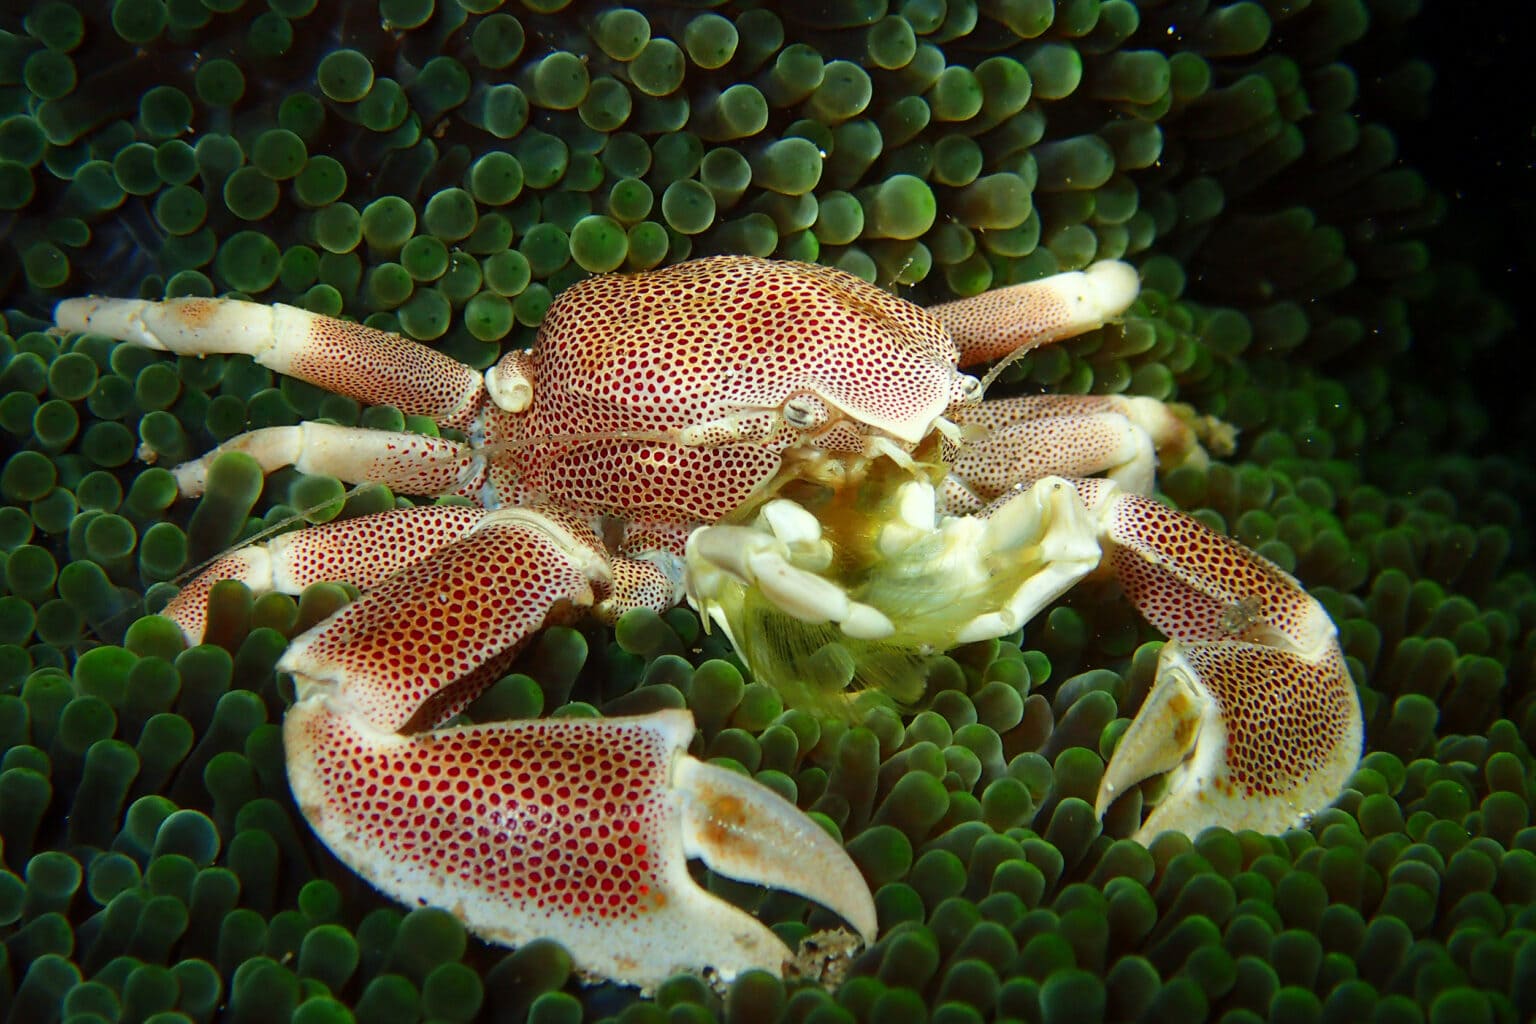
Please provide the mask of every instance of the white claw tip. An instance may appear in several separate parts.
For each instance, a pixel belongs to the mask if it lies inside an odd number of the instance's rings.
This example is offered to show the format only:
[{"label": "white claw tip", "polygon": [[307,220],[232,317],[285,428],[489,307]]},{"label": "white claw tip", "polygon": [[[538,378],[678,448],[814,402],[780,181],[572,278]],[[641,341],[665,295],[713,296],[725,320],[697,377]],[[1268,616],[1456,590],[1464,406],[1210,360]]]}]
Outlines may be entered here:
[{"label": "white claw tip", "polygon": [[768,502],[759,514],[778,539],[789,546],[812,543],[820,540],[822,534],[820,522],[800,505],[794,502],[780,499]]},{"label": "white claw tip", "polygon": [[176,466],[171,472],[176,481],[179,493],[184,497],[200,497],[206,489],[206,479],[209,462],[205,459],[198,459]]},{"label": "white claw tip", "polygon": [[1139,277],[1135,268],[1126,262],[1115,260],[1107,260],[1094,263],[1083,272],[1093,290],[1093,300],[1106,316],[1116,316],[1125,311],[1134,301],[1139,291]]},{"label": "white claw tip", "polygon": [[839,624],[844,633],[853,639],[878,640],[891,636],[895,631],[895,626],[887,616],[871,606],[856,602],[850,602],[850,612]]}]

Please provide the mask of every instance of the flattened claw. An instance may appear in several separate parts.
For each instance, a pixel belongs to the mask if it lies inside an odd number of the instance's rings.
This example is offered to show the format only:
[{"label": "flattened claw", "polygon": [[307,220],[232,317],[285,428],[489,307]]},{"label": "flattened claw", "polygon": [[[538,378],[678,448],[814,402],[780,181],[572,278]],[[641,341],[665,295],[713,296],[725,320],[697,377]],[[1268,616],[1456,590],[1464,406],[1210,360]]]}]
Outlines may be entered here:
[{"label": "flattened claw", "polygon": [[1102,812],[1124,790],[1153,775],[1168,772],[1167,792],[1134,836],[1144,844],[1165,830],[1193,835],[1212,825],[1274,834],[1306,824],[1312,815],[1337,799],[1360,757],[1359,706],[1341,657],[1331,656],[1318,665],[1269,646],[1243,642],[1186,645],[1171,641],[1164,649],[1155,683],[1141,712],[1126,731],[1104,775],[1095,805]]},{"label": "flattened claw", "polygon": [[[751,781],[691,760],[683,752],[695,728],[690,713],[677,709],[635,718],[542,720],[485,724],[406,737],[374,729],[357,717],[336,713],[323,690],[291,708],[284,724],[290,780],[298,803],[318,835],[346,864],[401,902],[444,906],[482,938],[512,946],[543,936],[563,942],[583,972],[650,989],[676,972],[712,969],[725,979],[750,968],[779,973],[790,952],[765,924],[700,888],[688,873],[687,856],[696,850],[729,872],[801,891],[826,889],[818,874],[844,891],[825,895],[863,934],[872,935],[874,916],[866,884],[834,841],[791,806]],[[761,828],[787,828],[780,861],[803,857],[797,870],[751,852],[773,836],[754,834]]]},{"label": "flattened claw", "polygon": [[673,785],[683,801],[683,843],[688,854],[702,858],[712,869],[736,879],[798,894],[828,907],[851,924],[866,943],[873,942],[877,931],[876,910],[865,880],[840,845],[793,805],[758,783],[734,771],[684,756],[674,766]]},{"label": "flattened claw", "polygon": [[1330,619],[1321,606],[1280,568],[1186,516],[1140,496],[1119,494],[1105,481],[1078,481],[1087,503],[1102,515],[1113,548],[1108,559],[1127,594],[1152,623],[1169,635],[1152,689],[1107,766],[1096,802],[1101,813],[1126,789],[1155,774],[1168,773],[1167,793],[1135,834],[1143,843],[1168,830],[1194,835],[1211,826],[1276,833],[1301,825],[1340,795],[1361,754],[1363,731],[1360,706]]}]

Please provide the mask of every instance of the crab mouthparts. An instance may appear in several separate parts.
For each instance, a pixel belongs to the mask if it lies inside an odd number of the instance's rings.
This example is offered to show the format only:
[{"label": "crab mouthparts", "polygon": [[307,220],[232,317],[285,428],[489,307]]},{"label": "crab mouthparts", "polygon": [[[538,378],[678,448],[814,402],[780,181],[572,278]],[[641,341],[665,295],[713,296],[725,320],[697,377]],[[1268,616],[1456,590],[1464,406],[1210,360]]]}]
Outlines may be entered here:
[{"label": "crab mouthparts", "polygon": [[868,463],[857,485],[818,490],[796,480],[760,507],[751,523],[704,527],[690,536],[685,557],[685,583],[690,603],[727,635],[757,677],[781,690],[789,702],[855,715],[868,700],[911,703],[921,696],[931,658],[959,644],[1007,635],[1098,565],[1097,523],[1065,481],[1047,477],[984,517],[941,514],[934,481],[910,474],[892,458]]}]

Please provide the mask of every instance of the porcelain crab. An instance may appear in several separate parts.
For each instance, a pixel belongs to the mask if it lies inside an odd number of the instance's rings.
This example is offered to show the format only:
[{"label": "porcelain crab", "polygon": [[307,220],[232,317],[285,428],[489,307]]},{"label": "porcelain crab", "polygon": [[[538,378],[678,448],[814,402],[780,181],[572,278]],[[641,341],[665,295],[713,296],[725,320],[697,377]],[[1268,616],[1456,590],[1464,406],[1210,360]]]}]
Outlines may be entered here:
[{"label": "porcelain crab", "polygon": [[984,384],[961,370],[1084,331],[1123,313],[1138,292],[1135,270],[1117,261],[924,309],[830,267],[715,256],[652,272],[595,276],[568,289],[550,308],[532,350],[510,352],[483,375],[418,342],[291,307],[230,300],[65,300],[57,324],[179,354],[237,353],[347,396],[435,419],[465,440],[307,423],[243,433],[175,472],[182,493],[197,496],[218,453],[243,450],[269,471],[285,465],[420,496],[464,495],[475,507],[429,505],[311,527],[228,553],[208,565],[165,610],[194,642],[202,635],[209,586],[225,578],[291,594],[318,580],[351,580],[365,595],[294,641],[278,666],[295,677],[298,699],[284,723],[290,785],[313,829],[343,861],[397,900],[442,904],[493,942],[557,937],[589,973],[650,987],[678,969],[779,969],[788,951],[766,926],[694,885],[684,863],[695,855],[726,874],[808,895],[839,913],[867,942],[877,927],[870,891],[841,846],[805,815],[750,779],[686,755],[693,724],[686,711],[615,720],[549,720],[440,729],[546,624],[690,602],[727,633],[758,676],[792,683],[837,644],[849,676],[893,671],[936,650],[1010,633],[1089,573],[1113,574],[1142,613],[1167,636],[1156,683],[1105,770],[1097,810],[1146,777],[1167,773],[1168,788],[1137,836],[1218,825],[1278,832],[1336,798],[1361,753],[1361,712],[1329,617],[1291,577],[1249,550],[1149,498],[1156,461],[1204,458],[1187,419],[1150,398],[1043,396],[983,401]]}]

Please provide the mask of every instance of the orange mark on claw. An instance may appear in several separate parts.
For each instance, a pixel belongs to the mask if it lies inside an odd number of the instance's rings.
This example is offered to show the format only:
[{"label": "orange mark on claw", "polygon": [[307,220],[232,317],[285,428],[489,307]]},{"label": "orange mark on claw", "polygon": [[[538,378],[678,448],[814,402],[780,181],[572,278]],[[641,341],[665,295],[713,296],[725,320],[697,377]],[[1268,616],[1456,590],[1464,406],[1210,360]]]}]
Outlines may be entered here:
[{"label": "orange mark on claw", "polygon": [[747,823],[747,818],[744,805],[738,797],[727,795],[722,795],[711,800],[707,826],[707,832],[712,844],[717,847],[733,845],[738,843]]}]

